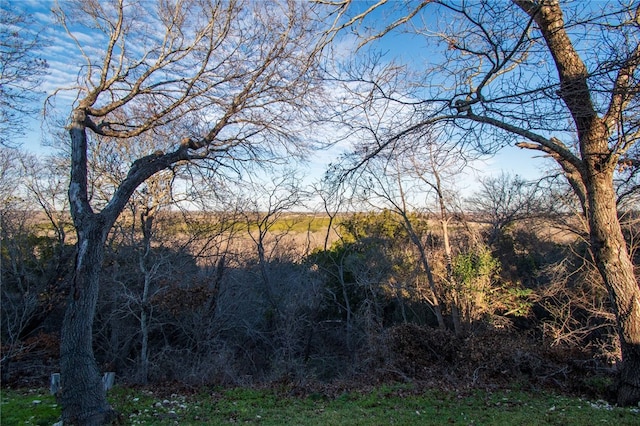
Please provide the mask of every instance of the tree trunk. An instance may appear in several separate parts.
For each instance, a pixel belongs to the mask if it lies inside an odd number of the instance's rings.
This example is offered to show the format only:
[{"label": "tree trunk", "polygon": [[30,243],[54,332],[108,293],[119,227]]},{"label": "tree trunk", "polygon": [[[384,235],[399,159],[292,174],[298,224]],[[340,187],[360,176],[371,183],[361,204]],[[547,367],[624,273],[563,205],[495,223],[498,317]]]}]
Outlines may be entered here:
[{"label": "tree trunk", "polygon": [[149,331],[149,323],[147,314],[147,310],[146,302],[143,301],[143,306],[140,318],[140,325],[142,337],[141,341],[140,360],[140,366],[139,377],[140,383],[145,385],[148,383],[149,369],[149,351],[148,347]]},{"label": "tree trunk", "polygon": [[149,297],[150,290],[153,271],[153,267],[149,267],[151,252],[152,229],[156,208],[151,208],[145,210],[140,216],[143,239],[143,252],[139,259],[139,269],[143,276],[143,291],[141,299],[140,323],[141,341],[139,376],[140,383],[146,385],[148,381],[149,363],[149,350],[148,346],[150,315],[151,311]]},{"label": "tree trunk", "polygon": [[92,345],[92,329],[99,288],[99,274],[101,269],[104,251],[103,244],[103,230],[94,224],[87,230],[78,229],[77,254],[73,278],[61,335],[61,351],[60,355],[62,386],[62,415],[64,424],[70,424],[88,426],[106,424],[114,413],[107,402],[101,375],[94,357]]},{"label": "tree trunk", "polygon": [[451,248],[449,240],[448,225],[448,220],[442,199],[439,197],[441,205],[441,224],[443,235],[443,241],[445,253],[446,267],[446,274],[452,301],[451,308],[451,313],[454,330],[456,336],[460,337],[463,333],[460,315],[458,291],[458,284],[453,273],[453,261]]},{"label": "tree trunk", "polygon": [[[538,25],[556,65],[560,82],[560,95],[571,114],[576,128],[581,156],[580,160],[565,150],[556,151],[556,158],[567,172],[567,162],[582,176],[587,198],[584,208],[589,222],[591,249],[598,269],[608,290],[617,322],[617,329],[621,343],[622,361],[619,367],[618,400],[619,405],[634,405],[640,401],[640,290],[618,218],[613,176],[621,152],[608,146],[612,130],[619,124],[621,113],[629,104],[631,97],[619,95],[625,93],[634,93],[636,88],[631,86],[638,62],[631,55],[618,72],[608,111],[603,118],[599,116],[592,100],[588,82],[589,73],[564,27],[563,13],[559,2],[535,2],[528,0],[514,0]],[[575,184],[574,173],[570,173],[568,177],[577,195],[583,200],[584,195]],[[547,148],[557,147],[557,144],[547,144]]]},{"label": "tree trunk", "polygon": [[463,332],[460,315],[460,303],[458,293],[458,284],[453,273],[453,261],[452,252],[450,244],[448,228],[449,220],[446,209],[444,196],[441,183],[440,174],[435,166],[433,172],[436,182],[435,186],[440,212],[440,218],[443,235],[443,243],[445,252],[446,268],[446,276],[452,301],[451,308],[451,313],[455,336],[460,337]]},{"label": "tree trunk", "polygon": [[629,255],[617,215],[616,199],[612,184],[612,171],[593,170],[587,185],[590,209],[591,247],[597,266],[609,292],[617,322],[622,354],[622,361],[619,367],[618,388],[618,404],[624,406],[637,404],[640,399],[640,289],[634,275],[634,268]]},{"label": "tree trunk", "polygon": [[107,423],[113,412],[108,404],[100,373],[94,357],[92,343],[93,323],[99,290],[99,275],[101,270],[104,252],[104,242],[111,223],[107,224],[103,217],[94,213],[89,205],[87,187],[87,140],[85,128],[86,114],[83,109],[75,109],[71,117],[70,135],[72,152],[71,179],[69,189],[69,196],[71,211],[77,236],[77,251],[69,297],[61,332],[60,358],[62,387],[62,416],[64,424],[73,424],[85,426],[101,425]]},{"label": "tree trunk", "polygon": [[427,276],[427,280],[431,291],[431,299],[427,298],[428,302],[431,304],[432,310],[436,317],[439,329],[446,329],[446,325],[442,311],[439,294],[427,256],[425,247],[420,237],[415,231],[406,211],[403,210],[399,212],[403,220],[404,227],[413,243],[419,251],[421,264]]},{"label": "tree trunk", "polygon": [[136,188],[149,177],[177,162],[188,158],[187,145],[181,145],[176,151],[166,154],[160,152],[139,158],[133,162],[125,179],[120,183],[111,199],[100,213],[95,213],[89,201],[88,186],[88,141],[86,132],[87,124],[94,125],[87,116],[86,105],[91,105],[96,99],[89,95],[72,113],[69,128],[71,147],[71,178],[68,192],[71,212],[77,235],[77,254],[73,279],[63,326],[61,344],[62,404],[63,420],[65,424],[96,425],[108,423],[114,412],[108,405],[100,374],[92,351],[92,329],[99,290],[99,280],[107,235]]}]

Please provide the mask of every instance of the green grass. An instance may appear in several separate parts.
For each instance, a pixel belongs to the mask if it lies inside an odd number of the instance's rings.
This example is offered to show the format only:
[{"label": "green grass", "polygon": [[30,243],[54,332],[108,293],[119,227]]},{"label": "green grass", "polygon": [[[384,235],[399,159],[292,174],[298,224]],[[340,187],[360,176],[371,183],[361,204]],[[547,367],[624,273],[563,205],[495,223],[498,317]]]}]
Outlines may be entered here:
[{"label": "green grass", "polygon": [[[345,393],[333,399],[317,394],[302,398],[288,396],[275,391],[244,389],[219,390],[186,396],[173,394],[169,397],[160,397],[147,390],[120,388],[110,390],[109,400],[122,415],[123,425],[203,425],[212,424],[219,425],[241,423],[268,425],[436,425],[446,424],[477,425],[636,425],[640,424],[640,410],[615,408],[605,403],[545,393],[532,393],[517,391],[475,392],[463,394],[432,390],[418,392],[406,386],[385,386],[371,392]],[[0,422],[3,426],[14,425],[51,425],[58,419],[59,409],[51,397],[43,390],[39,392],[2,391],[2,412]],[[40,400],[40,404],[34,404],[33,400]]]},{"label": "green grass", "polygon": [[29,425],[50,426],[59,420],[60,414],[60,409],[53,396],[49,394],[48,390],[39,389],[35,389],[16,391],[2,389],[1,394],[0,417],[0,425],[4,426],[19,425]]}]

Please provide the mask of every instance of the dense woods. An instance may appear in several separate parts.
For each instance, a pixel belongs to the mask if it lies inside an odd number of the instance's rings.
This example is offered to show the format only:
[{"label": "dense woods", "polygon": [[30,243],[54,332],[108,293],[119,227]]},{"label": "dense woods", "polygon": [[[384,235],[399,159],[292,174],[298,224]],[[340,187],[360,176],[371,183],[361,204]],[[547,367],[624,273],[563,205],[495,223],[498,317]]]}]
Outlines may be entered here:
[{"label": "dense woods", "polygon": [[[312,2],[161,1],[143,9],[134,1],[66,1],[49,11],[58,32],[37,32],[27,15],[2,10],[0,181],[3,386],[43,384],[52,372],[62,373],[61,403],[65,424],[104,425],[115,412],[106,401],[101,374],[113,370],[121,383],[150,386],[171,383],[182,386],[280,384],[305,388],[338,380],[359,383],[415,381],[431,386],[463,387],[511,385],[558,388],[636,405],[640,399],[639,174],[637,121],[640,7],[637,2],[561,3],[553,1]],[[49,68],[43,43],[62,43],[64,36],[76,51],[73,82],[46,92],[44,115],[55,154],[30,154],[13,142],[24,129]],[[471,191],[458,185],[479,163],[508,144],[542,154],[549,172],[533,181],[508,173],[481,176]],[[311,183],[307,161],[332,145],[345,148],[323,175]],[[386,41],[405,35],[420,55],[388,57]]]},{"label": "dense woods", "polygon": [[[466,201],[467,213],[459,212],[448,221],[451,261],[448,266],[439,214],[413,211],[406,218],[390,210],[337,214],[332,223],[325,214],[242,210],[239,205],[218,206],[210,211],[181,211],[168,204],[151,214],[141,198],[131,202],[108,237],[94,328],[94,348],[100,371],[116,371],[120,382],[132,384],[239,385],[278,382],[306,385],[336,379],[369,382],[404,380],[442,381],[464,387],[519,381],[527,386],[549,386],[601,396],[609,394],[619,350],[607,294],[587,249],[578,215],[541,209],[498,226],[502,206],[487,209],[497,191],[523,190],[521,179],[504,175]],[[3,384],[30,385],[46,383],[49,373],[59,370],[58,340],[73,265],[74,239],[68,213],[38,209],[36,194],[18,183],[12,193],[25,195],[2,201],[14,207],[3,211]],[[638,237],[638,212],[627,211],[622,222],[631,247]],[[324,248],[326,233],[330,243]]]}]

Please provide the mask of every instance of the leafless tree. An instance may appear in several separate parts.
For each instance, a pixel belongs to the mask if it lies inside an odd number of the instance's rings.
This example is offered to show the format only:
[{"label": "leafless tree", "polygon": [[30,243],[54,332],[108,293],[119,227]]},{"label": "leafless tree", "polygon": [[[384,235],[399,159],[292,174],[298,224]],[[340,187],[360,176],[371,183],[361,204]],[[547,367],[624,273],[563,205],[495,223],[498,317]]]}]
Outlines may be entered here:
[{"label": "leafless tree", "polygon": [[446,328],[443,315],[443,306],[444,297],[441,287],[437,285],[430,259],[429,252],[423,233],[419,231],[415,223],[415,214],[424,210],[424,205],[416,204],[415,199],[420,203],[424,202],[424,191],[415,189],[419,184],[406,171],[406,167],[400,164],[407,159],[394,155],[391,159],[381,155],[369,161],[359,179],[360,194],[369,204],[378,208],[387,208],[398,216],[412,243],[418,251],[422,271],[426,277],[429,291],[421,292],[433,310],[440,328]]},{"label": "leafless tree", "polygon": [[2,7],[0,11],[0,72],[0,145],[9,146],[15,146],[13,138],[24,133],[25,117],[35,114],[38,110],[34,106],[43,94],[39,89],[42,77],[47,68],[46,60],[40,58],[38,49],[43,48],[43,41],[38,32],[36,23],[27,13],[16,8]]},{"label": "leafless tree", "polygon": [[[451,302],[452,319],[455,333],[459,336],[462,332],[462,328],[460,312],[460,299],[458,286],[453,271],[453,253],[449,226],[455,215],[456,200],[451,190],[447,191],[446,185],[451,185],[450,181],[463,173],[465,168],[469,168],[469,162],[473,159],[471,153],[464,152],[457,147],[432,142],[425,145],[424,149],[411,149],[409,160],[410,167],[405,171],[417,179],[428,188],[433,189],[441,226],[446,269],[446,279],[448,286],[449,297]],[[475,233],[469,232],[471,241],[475,240]]]},{"label": "leafless tree", "polygon": [[31,228],[29,224],[29,205],[26,200],[25,188],[22,184],[24,177],[24,170],[20,162],[23,152],[2,146],[0,150],[0,266],[2,285],[1,294],[2,310],[0,335],[3,341],[3,350],[0,359],[2,366],[4,380],[9,371],[9,364],[14,356],[22,351],[21,336],[37,309],[37,298],[38,290],[33,285],[25,260],[29,249],[26,243]]},{"label": "leafless tree", "polygon": [[298,184],[299,180],[293,173],[286,173],[281,178],[274,178],[273,184],[260,184],[253,182],[246,184],[242,191],[243,195],[240,201],[240,208],[241,214],[244,218],[248,234],[255,246],[264,293],[267,300],[277,317],[279,316],[280,304],[273,296],[274,278],[269,269],[269,264],[278,260],[278,250],[281,250],[280,242],[289,232],[287,228],[278,230],[274,229],[274,225],[284,223],[283,216],[301,203],[302,194]]},{"label": "leafless tree", "polygon": [[139,268],[143,278],[142,293],[140,299],[140,311],[139,316],[141,336],[140,363],[140,377],[143,383],[147,382],[149,367],[149,331],[150,313],[151,289],[153,282],[156,278],[157,270],[161,263],[152,258],[152,243],[154,239],[154,222],[160,209],[170,203],[171,187],[171,173],[158,173],[145,181],[140,199],[139,222],[142,233],[142,251],[139,257]]},{"label": "leafless tree", "polygon": [[[306,100],[317,91],[315,72],[322,47],[327,40],[325,23],[318,16],[334,9],[308,3],[288,2],[258,2],[194,1],[149,3],[121,0],[107,2],[83,1],[63,4],[55,10],[56,16],[78,48],[84,63],[79,65],[77,96],[68,123],[71,153],[71,179],[69,195],[73,220],[77,235],[77,256],[61,341],[62,404],[64,422],[88,425],[105,423],[112,412],[107,403],[91,345],[92,324],[98,295],[100,270],[104,254],[104,243],[112,226],[134,192],[144,181],[162,170],[190,162],[205,162],[213,169],[235,168],[264,159],[272,159],[284,154],[294,155],[303,151],[301,113],[310,105]],[[110,196],[101,204],[92,199],[88,176],[92,150],[103,144],[135,143],[135,138],[145,134],[161,134],[166,144],[122,166],[122,179],[115,182]],[[76,37],[78,28],[92,28],[96,47]]]},{"label": "leafless tree", "polygon": [[73,252],[67,244],[65,229],[71,224],[68,212],[64,210],[65,192],[68,181],[60,173],[60,159],[55,157],[40,159],[17,148],[0,147],[0,234],[2,249],[2,259],[0,263],[2,274],[2,286],[3,338],[9,349],[38,331],[50,312],[60,305],[64,288],[61,284],[69,269]]},{"label": "leafless tree", "polygon": [[314,292],[313,285],[307,286],[303,285],[308,279],[306,269],[298,266],[308,250],[298,251],[292,245],[298,245],[298,241],[293,240],[292,227],[296,225],[295,218],[286,216],[292,214],[292,209],[302,205],[306,195],[300,186],[300,178],[293,171],[286,169],[280,172],[273,170],[272,175],[272,182],[267,184],[252,181],[237,185],[242,195],[239,201],[239,211],[245,222],[245,228],[253,247],[249,259],[256,259],[257,279],[252,281],[259,283],[258,289],[266,306],[264,313],[264,332],[266,339],[274,352],[273,363],[291,371],[295,363],[296,354],[301,352],[303,330],[310,327],[307,307],[314,304]]},{"label": "leafless tree", "polygon": [[336,225],[336,219],[338,215],[342,210],[342,204],[346,198],[343,194],[344,192],[344,187],[339,184],[337,185],[328,178],[322,180],[314,185],[312,191],[314,196],[318,198],[321,205],[320,209],[326,214],[329,219],[324,238],[323,249],[324,251],[328,250],[330,241],[332,235],[336,234],[337,230]]},{"label": "leafless tree", "polygon": [[40,159],[34,156],[25,155],[21,157],[25,173],[23,182],[28,192],[27,195],[35,201],[38,211],[44,213],[55,236],[59,253],[67,242],[66,231],[71,224],[71,219],[69,215],[69,205],[66,190],[69,184],[67,171],[69,166],[67,159],[59,156],[49,156]]},{"label": "leafless tree", "polygon": [[533,217],[538,213],[539,205],[536,190],[538,185],[526,181],[518,176],[512,176],[503,172],[497,176],[489,176],[480,179],[481,189],[466,200],[470,210],[479,215],[482,221],[488,221],[490,228],[487,242],[490,246],[494,244],[502,233],[511,225],[518,221]]},{"label": "leafless tree", "polygon": [[[637,162],[638,123],[637,119],[639,62],[638,19],[640,8],[637,2],[573,2],[519,0],[496,2],[483,0],[441,1],[397,2],[390,5],[380,2],[368,9],[352,8],[347,25],[362,33],[361,46],[372,43],[393,31],[405,30],[424,38],[429,46],[437,48],[414,72],[408,63],[404,68],[395,63],[360,75],[359,82],[368,85],[367,99],[387,100],[395,106],[388,109],[393,113],[401,106],[409,120],[401,127],[380,129],[367,151],[361,150],[364,160],[390,147],[400,140],[413,137],[425,127],[438,123],[449,128],[453,137],[484,152],[491,152],[508,143],[541,152],[554,159],[580,201],[583,214],[589,224],[590,246],[595,262],[609,292],[621,342],[622,360],[619,366],[618,401],[621,405],[637,404],[640,396],[640,290],[618,217],[613,180],[620,165]],[[388,22],[379,23],[385,7],[393,9]],[[371,9],[376,10],[377,25],[368,25],[373,16]],[[396,81],[407,81],[407,85],[399,91]],[[347,0],[339,3],[346,7],[352,2]]]}]

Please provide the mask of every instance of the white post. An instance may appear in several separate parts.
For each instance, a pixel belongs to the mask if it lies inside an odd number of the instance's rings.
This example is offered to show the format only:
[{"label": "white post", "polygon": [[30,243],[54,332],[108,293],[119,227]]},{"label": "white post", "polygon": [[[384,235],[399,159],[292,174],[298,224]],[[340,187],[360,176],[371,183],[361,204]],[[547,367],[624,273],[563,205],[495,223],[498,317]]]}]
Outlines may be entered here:
[{"label": "white post", "polygon": [[52,373],[50,379],[50,394],[53,395],[59,395],[61,391],[61,378],[60,373]]},{"label": "white post", "polygon": [[115,382],[115,372],[106,372],[105,374],[104,372],[103,380],[104,390],[107,391],[112,388]]}]

